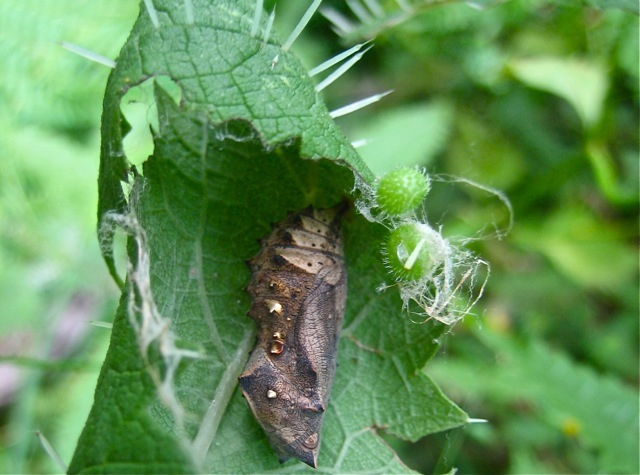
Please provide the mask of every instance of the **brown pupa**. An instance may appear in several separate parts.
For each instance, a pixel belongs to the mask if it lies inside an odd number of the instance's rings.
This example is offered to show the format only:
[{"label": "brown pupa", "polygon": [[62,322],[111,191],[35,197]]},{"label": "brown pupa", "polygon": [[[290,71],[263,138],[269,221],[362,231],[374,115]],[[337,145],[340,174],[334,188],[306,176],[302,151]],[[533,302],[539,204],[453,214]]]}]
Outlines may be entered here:
[{"label": "brown pupa", "polygon": [[340,219],[344,205],[325,210],[309,208],[289,216],[275,228],[269,237],[263,241],[261,251],[249,262],[253,275],[246,289],[253,301],[248,315],[257,322],[259,330],[257,344],[239,380],[242,391],[255,416],[267,435],[281,462],[294,457],[315,468],[319,454],[321,426],[335,373],[337,347],[346,303],[346,272],[344,263]]}]

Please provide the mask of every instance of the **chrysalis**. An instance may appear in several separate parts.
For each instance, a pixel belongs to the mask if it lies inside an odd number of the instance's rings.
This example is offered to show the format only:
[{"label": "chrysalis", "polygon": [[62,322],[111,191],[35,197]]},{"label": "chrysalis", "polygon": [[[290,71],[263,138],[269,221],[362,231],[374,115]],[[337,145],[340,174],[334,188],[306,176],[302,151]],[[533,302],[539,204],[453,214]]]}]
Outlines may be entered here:
[{"label": "chrysalis", "polygon": [[346,274],[343,257],[339,208],[320,210],[309,208],[299,213],[293,214],[274,228],[273,232],[262,244],[262,249],[250,263],[253,274],[246,290],[253,300],[249,314],[259,325],[258,342],[239,381],[243,394],[282,462],[293,456],[316,469],[320,443],[320,431],[335,372],[337,346],[345,308],[346,294]]}]

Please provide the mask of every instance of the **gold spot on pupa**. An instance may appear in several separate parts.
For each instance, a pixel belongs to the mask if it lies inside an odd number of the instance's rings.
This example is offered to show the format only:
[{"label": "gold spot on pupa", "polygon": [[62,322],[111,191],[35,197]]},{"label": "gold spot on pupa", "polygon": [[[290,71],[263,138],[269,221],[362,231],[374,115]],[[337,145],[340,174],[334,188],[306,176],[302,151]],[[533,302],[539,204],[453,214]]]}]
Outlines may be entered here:
[{"label": "gold spot on pupa", "polygon": [[279,315],[281,315],[283,309],[281,304],[275,300],[265,300],[265,303],[269,311],[269,313],[275,313]]},{"label": "gold spot on pupa", "polygon": [[271,342],[270,351],[271,354],[277,355],[281,354],[284,348],[284,343],[279,340],[275,340]]}]

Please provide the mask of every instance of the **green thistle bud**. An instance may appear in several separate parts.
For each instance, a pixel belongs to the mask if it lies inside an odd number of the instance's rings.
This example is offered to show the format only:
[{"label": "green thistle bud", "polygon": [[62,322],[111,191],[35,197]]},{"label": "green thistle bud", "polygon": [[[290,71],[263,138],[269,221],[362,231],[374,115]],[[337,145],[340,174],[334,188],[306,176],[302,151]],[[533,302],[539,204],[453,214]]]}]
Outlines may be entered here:
[{"label": "green thistle bud", "polygon": [[377,202],[382,210],[392,216],[400,216],[414,209],[420,204],[427,194],[430,188],[427,178],[418,169],[405,167],[390,172],[381,178],[377,188],[376,195]]}]

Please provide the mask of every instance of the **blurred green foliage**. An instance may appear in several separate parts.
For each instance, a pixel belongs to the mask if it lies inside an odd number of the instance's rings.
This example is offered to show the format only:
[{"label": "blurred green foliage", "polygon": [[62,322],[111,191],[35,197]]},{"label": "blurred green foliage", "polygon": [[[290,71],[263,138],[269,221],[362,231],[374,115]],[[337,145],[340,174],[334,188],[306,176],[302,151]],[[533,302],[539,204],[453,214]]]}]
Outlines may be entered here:
[{"label": "blurred green foliage", "polygon": [[[375,47],[345,76],[322,93],[333,107],[391,88],[396,92],[374,107],[338,120],[349,138],[369,140],[359,151],[377,174],[401,165],[420,164],[433,174],[453,174],[505,191],[516,215],[513,231],[500,241],[489,236],[508,225],[507,211],[498,199],[485,191],[444,179],[435,183],[424,205],[431,222],[450,236],[486,237],[470,245],[492,264],[492,274],[476,315],[454,328],[444,341],[443,352],[425,369],[470,415],[490,421],[429,438],[410,446],[388,437],[405,462],[422,473],[441,473],[458,466],[463,473],[638,472],[638,167],[639,133],[638,19],[630,2],[603,1],[587,3],[515,0],[494,4],[484,2],[425,5],[399,23],[376,26]],[[66,40],[114,59],[137,13],[137,4],[128,0],[45,2],[38,0],[0,1],[0,60],[4,76],[0,90],[4,106],[0,112],[0,355],[19,355],[10,367],[23,369],[21,379],[3,401],[0,436],[0,472],[57,472],[38,446],[33,432],[39,428],[68,461],[91,403],[97,370],[104,353],[109,331],[88,326],[88,320],[110,320],[116,292],[99,255],[95,230],[100,102],[108,70],[64,51],[57,43]],[[340,40],[318,14],[294,48],[310,68],[374,31],[365,24]],[[306,1],[278,3],[279,31],[288,32],[306,7]],[[85,333],[59,354],[62,323],[80,312]],[[324,0],[330,6],[357,23],[344,2]],[[398,9],[398,2],[381,2],[388,13]]]},{"label": "blurred green foliage", "polygon": [[137,5],[127,0],[105,1],[73,0],[62,2],[42,2],[38,0],[0,1],[0,63],[2,71],[0,86],[0,204],[0,396],[0,473],[60,472],[44,453],[34,433],[40,429],[65,460],[69,460],[92,403],[96,378],[108,343],[109,331],[88,325],[91,320],[111,320],[118,295],[114,284],[105,272],[96,236],[97,181],[101,100],[109,70],[70,53],[59,46],[62,41],[74,43],[112,58],[117,54],[137,13]]},{"label": "blurred green foliage", "polygon": [[[638,16],[619,10],[601,10],[581,5],[530,0],[506,2],[473,10],[461,2],[424,9],[397,25],[380,30],[373,49],[360,66],[332,90],[336,103],[364,95],[366,91],[396,90],[382,105],[344,120],[349,136],[370,141],[359,150],[378,174],[407,163],[423,164],[429,173],[457,175],[505,191],[514,207],[515,227],[505,239],[481,239],[472,246],[492,264],[492,274],[477,315],[452,330],[441,356],[425,369],[470,415],[490,422],[428,438],[411,447],[389,438],[409,465],[423,472],[441,473],[457,466],[462,473],[636,473],[638,469],[638,126]],[[446,235],[486,236],[507,226],[506,210],[493,195],[447,180],[436,181],[424,207],[432,223],[441,224]],[[350,41],[362,41],[371,30],[365,23],[345,36]],[[334,8],[353,21],[354,15],[337,1]],[[320,23],[315,34],[323,35]]]}]

